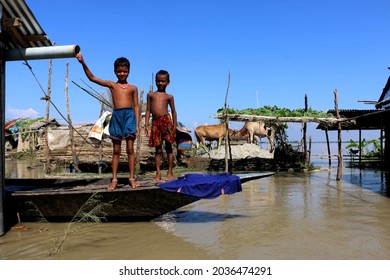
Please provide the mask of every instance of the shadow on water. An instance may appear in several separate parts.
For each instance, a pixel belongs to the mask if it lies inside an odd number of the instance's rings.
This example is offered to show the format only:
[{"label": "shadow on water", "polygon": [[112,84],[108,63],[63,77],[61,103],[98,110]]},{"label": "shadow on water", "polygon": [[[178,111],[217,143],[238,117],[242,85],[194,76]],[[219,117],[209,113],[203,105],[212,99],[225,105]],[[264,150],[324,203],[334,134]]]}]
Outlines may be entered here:
[{"label": "shadow on water", "polygon": [[163,221],[167,222],[184,223],[199,223],[220,222],[225,221],[229,219],[238,218],[243,218],[247,217],[246,215],[228,214],[215,213],[202,211],[192,211],[175,210],[157,218],[152,221],[159,222]]},{"label": "shadow on water", "polygon": [[384,196],[390,198],[390,173],[385,171],[369,169],[350,168],[345,170],[348,172],[344,172],[343,179],[345,181],[347,181],[364,189],[366,189]]}]

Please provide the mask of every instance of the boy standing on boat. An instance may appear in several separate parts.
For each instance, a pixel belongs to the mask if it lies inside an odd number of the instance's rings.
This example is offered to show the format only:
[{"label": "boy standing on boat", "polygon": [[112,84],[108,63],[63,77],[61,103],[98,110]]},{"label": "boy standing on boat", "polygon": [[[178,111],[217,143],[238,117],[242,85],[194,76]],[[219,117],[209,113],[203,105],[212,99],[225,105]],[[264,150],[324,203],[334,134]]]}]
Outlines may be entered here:
[{"label": "boy standing on boat", "polygon": [[117,177],[117,173],[119,161],[119,157],[121,152],[121,143],[122,139],[126,139],[126,146],[130,175],[129,182],[131,187],[135,189],[138,185],[135,181],[135,164],[134,141],[140,131],[139,124],[139,115],[138,92],[137,87],[128,83],[127,80],[130,70],[130,63],[128,59],[121,57],[115,60],[114,65],[114,72],[118,80],[116,82],[108,80],[103,80],[94,76],[87,66],[81,53],[77,53],[76,57],[81,64],[86,75],[90,81],[102,86],[109,88],[112,95],[113,110],[109,126],[109,131],[113,144],[112,169],[112,182],[107,188],[112,191],[117,187],[118,180]]},{"label": "boy standing on boat", "polygon": [[[161,181],[161,159],[163,151],[162,146],[163,142],[165,142],[165,148],[168,159],[168,172],[165,180],[169,181],[173,179],[173,153],[172,144],[175,140],[177,123],[177,115],[174,103],[174,97],[170,94],[166,93],[166,88],[170,82],[170,77],[168,72],[164,70],[160,70],[156,75],[155,79],[157,88],[157,92],[149,92],[147,95],[147,106],[145,118],[145,133],[149,138],[149,145],[155,147],[155,153],[156,175],[153,180],[156,181]],[[149,133],[149,123],[150,113],[152,116],[152,125]],[[170,106],[171,116],[168,111],[168,106]]]}]

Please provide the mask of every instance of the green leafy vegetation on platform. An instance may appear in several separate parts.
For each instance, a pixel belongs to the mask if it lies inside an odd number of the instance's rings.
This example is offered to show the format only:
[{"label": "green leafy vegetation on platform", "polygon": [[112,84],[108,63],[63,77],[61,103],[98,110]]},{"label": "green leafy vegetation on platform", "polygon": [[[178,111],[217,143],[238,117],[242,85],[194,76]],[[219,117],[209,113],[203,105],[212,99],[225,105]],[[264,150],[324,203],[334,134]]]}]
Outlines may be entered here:
[{"label": "green leafy vegetation on platform", "polygon": [[29,129],[31,125],[37,122],[45,120],[41,117],[39,118],[32,118],[34,119],[28,118],[23,118],[15,120],[15,126],[17,126],[22,139],[22,140],[26,140],[28,138],[30,139],[34,137],[32,133],[30,133],[30,129]]},{"label": "green leafy vegetation on platform", "polygon": [[[275,117],[314,117],[323,118],[334,117],[332,114],[321,111],[315,110],[308,108],[308,110],[302,109],[301,108],[292,110],[285,108],[280,108],[276,106],[265,106],[258,108],[250,108],[238,110],[237,109],[229,108],[227,110],[229,114],[252,115],[266,116]],[[224,113],[225,109],[221,108],[217,110],[217,113]]]},{"label": "green leafy vegetation on platform", "polygon": [[15,120],[15,125],[19,127],[19,130],[26,130],[33,124],[40,121],[43,121],[43,117],[38,117],[40,118],[23,118]]}]

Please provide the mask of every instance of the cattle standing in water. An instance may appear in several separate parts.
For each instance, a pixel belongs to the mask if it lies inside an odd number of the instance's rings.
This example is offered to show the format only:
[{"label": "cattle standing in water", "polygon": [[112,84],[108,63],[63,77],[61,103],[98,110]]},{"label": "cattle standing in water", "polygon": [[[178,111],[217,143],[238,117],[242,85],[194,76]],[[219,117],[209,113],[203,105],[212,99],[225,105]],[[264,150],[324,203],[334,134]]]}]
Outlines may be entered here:
[{"label": "cattle standing in water", "polygon": [[[205,141],[214,141],[214,140],[218,141],[217,148],[220,147],[221,144],[226,135],[226,124],[222,123],[223,124],[211,125],[205,125],[199,126],[195,128],[195,135],[198,143],[205,145]],[[231,136],[235,134],[237,132],[233,131],[235,130],[229,129],[229,136]]]},{"label": "cattle standing in water", "polygon": [[[254,137],[254,136],[258,136],[259,138],[266,137],[267,137],[271,147],[270,152],[272,153],[274,149],[274,144],[275,128],[271,127],[266,127],[264,122],[250,122],[248,120],[240,130],[239,133],[243,136],[247,134],[248,134],[248,143],[253,143]],[[270,136],[269,134],[270,131]]]}]

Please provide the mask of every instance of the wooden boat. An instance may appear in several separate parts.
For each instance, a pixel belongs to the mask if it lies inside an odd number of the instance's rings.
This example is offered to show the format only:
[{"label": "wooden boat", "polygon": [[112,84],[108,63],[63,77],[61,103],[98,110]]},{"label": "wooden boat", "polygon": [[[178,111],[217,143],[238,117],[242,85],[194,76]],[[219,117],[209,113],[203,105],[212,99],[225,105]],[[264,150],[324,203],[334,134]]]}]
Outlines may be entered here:
[{"label": "wooden boat", "polygon": [[[147,221],[191,203],[200,199],[177,192],[169,192],[159,187],[159,183],[153,182],[151,178],[137,179],[140,187],[133,189],[129,187],[128,179],[119,179],[118,188],[113,191],[106,190],[111,179],[104,179],[6,179],[6,207],[9,218],[15,220],[18,215],[21,222],[46,219],[48,221],[71,221],[81,208],[85,213],[97,206],[103,206],[101,215],[104,211],[105,221]],[[240,177],[241,183],[251,180],[273,175],[273,172],[258,172],[256,173],[234,174]],[[85,203],[92,198],[96,199],[93,203]]]}]

